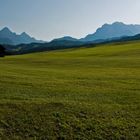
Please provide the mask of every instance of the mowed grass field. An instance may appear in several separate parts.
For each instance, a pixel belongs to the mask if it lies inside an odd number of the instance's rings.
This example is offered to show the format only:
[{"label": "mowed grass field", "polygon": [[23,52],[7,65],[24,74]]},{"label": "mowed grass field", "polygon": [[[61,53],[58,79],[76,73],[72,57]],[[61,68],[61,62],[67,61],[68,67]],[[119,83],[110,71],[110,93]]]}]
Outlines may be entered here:
[{"label": "mowed grass field", "polygon": [[8,56],[4,58],[0,58],[0,139],[3,140],[29,140],[95,140],[109,139],[120,140],[140,140],[140,41],[129,42],[112,44],[106,44],[95,47],[86,48],[61,50],[57,51],[36,53],[18,56]]}]

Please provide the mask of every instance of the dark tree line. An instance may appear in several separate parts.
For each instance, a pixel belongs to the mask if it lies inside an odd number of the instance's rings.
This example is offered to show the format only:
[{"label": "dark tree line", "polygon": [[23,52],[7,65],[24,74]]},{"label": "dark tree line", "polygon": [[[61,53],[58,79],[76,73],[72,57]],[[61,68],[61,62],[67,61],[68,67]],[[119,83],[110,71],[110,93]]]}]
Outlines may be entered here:
[{"label": "dark tree line", "polygon": [[6,51],[4,47],[1,45],[0,46],[0,57],[4,57],[6,53],[5,51]]}]

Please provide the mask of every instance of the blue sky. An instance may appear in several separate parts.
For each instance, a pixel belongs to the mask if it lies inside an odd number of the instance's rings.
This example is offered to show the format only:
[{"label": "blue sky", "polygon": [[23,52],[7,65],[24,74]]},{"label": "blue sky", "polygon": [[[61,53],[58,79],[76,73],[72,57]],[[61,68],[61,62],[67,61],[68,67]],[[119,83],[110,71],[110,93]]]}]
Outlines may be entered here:
[{"label": "blue sky", "polygon": [[33,36],[39,39],[48,40],[59,37],[65,36],[72,36],[78,38],[84,37],[88,34],[95,32],[98,27],[105,23],[111,23],[116,21],[120,21],[125,23],[140,24],[140,0],[0,0],[0,29],[6,26],[10,28],[15,32],[20,33],[24,31]]}]

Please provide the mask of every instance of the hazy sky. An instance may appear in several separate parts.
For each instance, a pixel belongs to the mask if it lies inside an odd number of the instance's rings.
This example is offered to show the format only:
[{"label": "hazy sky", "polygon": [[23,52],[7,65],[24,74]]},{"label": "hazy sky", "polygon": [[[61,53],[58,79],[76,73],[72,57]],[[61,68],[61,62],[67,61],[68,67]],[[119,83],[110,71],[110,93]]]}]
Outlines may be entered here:
[{"label": "hazy sky", "polygon": [[10,28],[15,32],[20,33],[24,31],[33,36],[39,39],[50,40],[54,38],[61,37],[65,35],[69,35],[78,38],[83,37],[90,33],[92,33],[100,26],[105,23],[111,23],[115,21],[121,21],[125,23],[129,23],[140,24],[140,0],[0,0],[0,29],[6,26]]}]

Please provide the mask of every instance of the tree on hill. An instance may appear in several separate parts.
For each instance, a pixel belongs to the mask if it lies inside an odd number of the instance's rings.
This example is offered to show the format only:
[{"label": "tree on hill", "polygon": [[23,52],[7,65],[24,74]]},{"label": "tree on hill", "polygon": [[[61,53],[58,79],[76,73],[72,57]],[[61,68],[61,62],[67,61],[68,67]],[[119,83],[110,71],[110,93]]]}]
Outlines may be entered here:
[{"label": "tree on hill", "polygon": [[5,50],[5,49],[1,44],[0,47],[0,57],[4,57],[6,53]]}]

